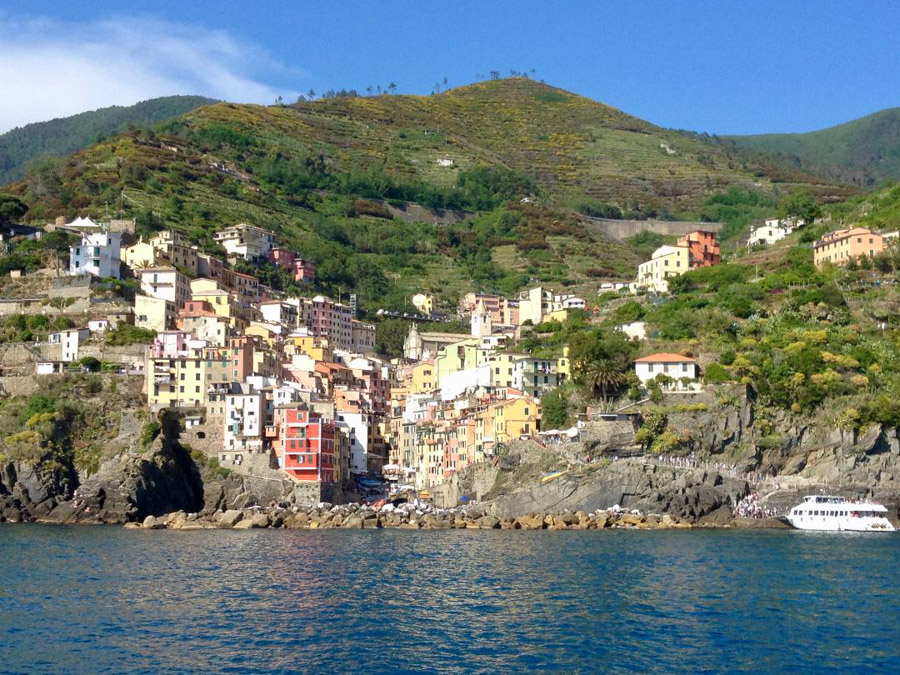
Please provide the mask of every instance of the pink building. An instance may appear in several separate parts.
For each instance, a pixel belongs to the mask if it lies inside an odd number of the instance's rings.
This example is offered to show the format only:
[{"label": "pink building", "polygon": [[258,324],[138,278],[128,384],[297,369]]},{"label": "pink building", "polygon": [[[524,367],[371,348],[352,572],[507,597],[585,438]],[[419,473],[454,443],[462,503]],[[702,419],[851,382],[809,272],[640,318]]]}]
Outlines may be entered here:
[{"label": "pink building", "polygon": [[280,247],[276,247],[271,250],[269,256],[269,261],[273,264],[289,270],[293,273],[295,281],[302,281],[311,282],[315,281],[316,275],[316,270],[313,263],[303,259],[294,252],[290,250]]}]

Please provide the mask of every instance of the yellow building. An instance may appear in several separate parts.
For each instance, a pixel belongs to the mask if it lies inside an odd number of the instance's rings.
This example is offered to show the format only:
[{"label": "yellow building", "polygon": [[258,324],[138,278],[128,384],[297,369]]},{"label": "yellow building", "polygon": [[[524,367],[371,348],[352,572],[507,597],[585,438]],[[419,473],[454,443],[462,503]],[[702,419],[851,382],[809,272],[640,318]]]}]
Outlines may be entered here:
[{"label": "yellow building", "polygon": [[207,373],[207,362],[199,352],[188,356],[173,358],[148,358],[145,381],[148,404],[151,409],[166,407],[199,407],[205,405],[208,384]]},{"label": "yellow building", "polygon": [[435,380],[436,374],[434,360],[429,360],[418,363],[410,368],[409,393],[417,394],[431,392],[435,387]]},{"label": "yellow building", "polygon": [[509,353],[496,352],[489,355],[488,362],[491,367],[491,385],[495,388],[513,387],[514,366],[515,362],[523,356]]},{"label": "yellow building", "polygon": [[135,326],[159,332],[172,328],[175,324],[177,310],[174,303],[162,298],[140,295],[136,295],[134,308]]},{"label": "yellow building", "polygon": [[129,267],[133,269],[139,269],[155,267],[164,264],[164,260],[162,254],[155,249],[150,243],[140,241],[131,247],[125,248],[122,252],[122,261]]},{"label": "yellow building", "polygon": [[443,378],[460,371],[474,369],[489,363],[497,353],[495,349],[482,347],[481,338],[467,338],[457,342],[441,347],[434,359],[435,371],[435,386],[440,386]]},{"label": "yellow building", "polygon": [[685,246],[678,246],[664,245],[655,250],[650,260],[639,265],[637,281],[638,286],[644,286],[656,292],[668,292],[668,279],[678,276],[690,270],[690,261],[689,248]]},{"label": "yellow building", "polygon": [[274,348],[281,335],[280,327],[270,324],[262,322],[251,322],[249,326],[242,333],[248,336],[256,336],[270,346]]},{"label": "yellow building", "polygon": [[[192,300],[208,302],[217,315],[226,319],[232,331],[241,332],[247,327],[248,323],[242,312],[235,296],[225,291],[217,289],[206,290],[202,289],[195,290],[192,281]],[[196,280],[200,281],[210,281],[208,280]]]},{"label": "yellow building", "polygon": [[307,335],[298,336],[293,335],[286,338],[285,343],[286,347],[293,346],[295,353],[304,354],[319,362],[330,362],[334,361],[334,354],[333,349],[328,339],[319,336]]},{"label": "yellow building", "polygon": [[488,406],[489,414],[493,416],[494,443],[507,443],[518,438],[523,435],[532,435],[538,431],[540,415],[539,404],[528,398],[516,398],[496,402]]},{"label": "yellow building", "polygon": [[544,315],[542,322],[557,321],[563,324],[567,319],[569,317],[570,311],[569,309],[559,309],[557,310],[551,311]]},{"label": "yellow building", "polygon": [[560,385],[571,379],[571,363],[569,357],[569,347],[567,344],[563,349],[563,356],[557,360],[557,368],[558,380]]},{"label": "yellow building", "polygon": [[422,293],[418,293],[412,297],[411,301],[414,307],[421,313],[429,315],[434,312],[435,302],[433,295]]}]

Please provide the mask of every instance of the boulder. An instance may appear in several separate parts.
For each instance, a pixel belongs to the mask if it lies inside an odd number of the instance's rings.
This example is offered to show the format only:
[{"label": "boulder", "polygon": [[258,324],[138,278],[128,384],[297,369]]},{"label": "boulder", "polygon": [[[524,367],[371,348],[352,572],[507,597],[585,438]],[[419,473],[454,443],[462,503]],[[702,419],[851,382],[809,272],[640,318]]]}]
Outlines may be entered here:
[{"label": "boulder", "polygon": [[256,529],[267,528],[270,523],[268,515],[264,513],[255,513],[251,514],[245,514],[242,520],[235,525],[233,529]]},{"label": "boulder", "polygon": [[242,511],[234,509],[230,509],[220,514],[216,522],[219,527],[226,528],[230,528],[234,527],[243,519],[244,515]]},{"label": "boulder", "polygon": [[164,517],[164,520],[168,529],[182,529],[187,522],[187,515],[182,511],[177,511],[179,512],[171,513]]},{"label": "boulder", "polygon": [[637,526],[646,522],[646,519],[643,515],[627,513],[621,515],[618,521],[620,525],[627,526]]},{"label": "boulder", "polygon": [[166,524],[163,520],[151,515],[145,518],[141,525],[142,529],[155,530],[166,529]]},{"label": "boulder", "polygon": [[496,516],[486,515],[479,518],[476,522],[478,529],[495,529],[500,527],[500,521]]},{"label": "boulder", "polygon": [[290,529],[304,529],[309,527],[309,518],[307,513],[300,511],[287,517],[284,522],[284,527]]}]

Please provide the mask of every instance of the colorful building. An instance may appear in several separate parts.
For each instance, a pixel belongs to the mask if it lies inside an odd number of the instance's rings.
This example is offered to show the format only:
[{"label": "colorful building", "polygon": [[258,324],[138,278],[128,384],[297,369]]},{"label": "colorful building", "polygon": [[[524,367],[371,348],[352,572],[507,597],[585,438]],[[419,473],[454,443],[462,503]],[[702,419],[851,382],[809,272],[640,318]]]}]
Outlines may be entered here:
[{"label": "colorful building", "polygon": [[690,269],[690,249],[686,246],[678,246],[664,245],[655,250],[650,260],[639,265],[636,283],[638,287],[644,287],[657,292],[663,293],[668,291],[668,280],[684,273]]},{"label": "colorful building", "polygon": [[687,247],[689,252],[689,263],[691,269],[716,265],[721,262],[720,248],[715,232],[697,230],[680,237],[677,241],[677,247]]},{"label": "colorful building", "polygon": [[851,259],[856,260],[862,257],[874,257],[886,249],[885,239],[881,235],[866,228],[859,227],[834,231],[826,234],[814,244],[814,264],[819,270],[827,263],[838,265],[846,265]]},{"label": "colorful building", "polygon": [[290,476],[298,481],[335,482],[339,465],[335,451],[335,425],[333,420],[324,419],[322,414],[298,406],[281,410],[279,438],[281,447],[279,461],[281,468]]}]

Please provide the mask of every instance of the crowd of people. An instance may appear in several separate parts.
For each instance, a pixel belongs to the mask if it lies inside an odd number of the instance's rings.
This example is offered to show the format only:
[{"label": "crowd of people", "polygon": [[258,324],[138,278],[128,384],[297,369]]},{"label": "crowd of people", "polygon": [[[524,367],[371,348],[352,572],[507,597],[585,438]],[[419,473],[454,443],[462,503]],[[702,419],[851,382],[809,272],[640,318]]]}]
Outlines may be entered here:
[{"label": "crowd of people", "polygon": [[701,461],[696,459],[692,452],[691,456],[658,455],[655,459],[659,464],[681,468],[702,469],[709,471],[714,471],[733,478],[745,480],[753,484],[759,484],[771,478],[775,478],[775,474],[769,474],[759,471],[752,471],[744,473],[738,470],[737,465],[720,462]]},{"label": "crowd of people", "polygon": [[734,516],[740,518],[758,518],[760,519],[777,516],[775,509],[763,507],[760,503],[760,498],[758,492],[753,492],[741,499],[735,506],[733,510]]}]

